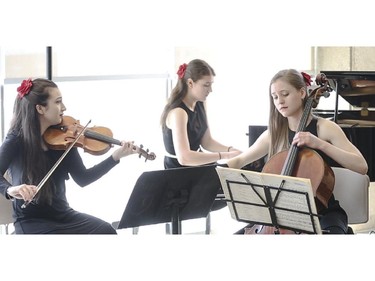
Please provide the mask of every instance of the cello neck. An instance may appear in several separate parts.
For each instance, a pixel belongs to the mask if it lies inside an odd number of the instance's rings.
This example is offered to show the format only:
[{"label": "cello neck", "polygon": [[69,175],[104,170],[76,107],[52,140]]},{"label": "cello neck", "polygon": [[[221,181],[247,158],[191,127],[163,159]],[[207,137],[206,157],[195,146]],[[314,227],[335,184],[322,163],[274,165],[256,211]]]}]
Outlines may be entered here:
[{"label": "cello neck", "polygon": [[300,121],[297,129],[296,133],[301,131],[305,131],[308,119],[310,115],[311,110],[313,106],[313,99],[310,97],[309,97],[306,102],[304,110]]},{"label": "cello neck", "polygon": [[[299,149],[296,145],[292,145],[289,149],[288,153],[287,158],[282,169],[282,175],[290,176],[292,175],[295,164],[298,154]],[[296,132],[304,131],[306,128],[307,123],[313,104],[313,99],[309,97],[306,102],[304,110],[300,121]]]}]

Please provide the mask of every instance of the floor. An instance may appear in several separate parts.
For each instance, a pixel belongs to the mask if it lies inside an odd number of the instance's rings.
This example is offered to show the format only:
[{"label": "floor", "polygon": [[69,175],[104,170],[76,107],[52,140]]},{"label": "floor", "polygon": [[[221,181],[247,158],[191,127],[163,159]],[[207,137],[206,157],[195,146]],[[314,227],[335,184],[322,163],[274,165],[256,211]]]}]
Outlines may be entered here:
[{"label": "floor", "polygon": [[[210,233],[212,235],[230,235],[234,233],[246,225],[246,223],[239,222],[231,218],[228,208],[224,208],[210,213],[210,226],[211,224]],[[171,232],[170,225],[164,224],[156,224],[152,225],[142,226],[138,228],[132,229],[119,229],[118,232],[120,235],[125,234],[152,235],[165,235]],[[206,234],[206,218],[200,218],[198,219],[186,220],[181,222],[181,234]]]},{"label": "floor", "polygon": [[[211,212],[211,235],[228,235],[234,233],[246,225],[246,223],[239,222],[231,218],[228,208],[225,208],[217,211]],[[371,182],[369,189],[369,218],[368,222],[361,224],[356,224],[350,225],[356,234],[375,234],[375,182]],[[205,234],[206,228],[206,220],[202,218],[203,219],[197,219],[185,221],[182,222],[181,231],[182,234]],[[136,229],[138,235],[158,234],[162,235],[166,234],[166,224],[158,224],[156,225],[143,226]],[[133,229],[122,229],[118,230],[119,234],[124,234],[133,233]]]},{"label": "floor", "polygon": [[[246,225],[246,223],[239,222],[231,218],[228,208],[224,208],[210,213],[211,225],[211,235],[231,235]],[[358,234],[375,234],[375,182],[371,182],[369,190],[369,220],[365,223],[351,226],[354,232]],[[142,226],[137,229],[119,229],[118,231],[119,235],[135,234],[142,235],[165,235],[167,232],[167,228],[166,224],[159,224],[155,225]],[[181,234],[205,234],[206,230],[206,221],[205,217],[200,219],[196,219],[184,221],[181,224]],[[0,234],[5,234],[5,226],[1,225],[0,230]],[[11,224],[9,228],[10,234],[14,230]]]}]

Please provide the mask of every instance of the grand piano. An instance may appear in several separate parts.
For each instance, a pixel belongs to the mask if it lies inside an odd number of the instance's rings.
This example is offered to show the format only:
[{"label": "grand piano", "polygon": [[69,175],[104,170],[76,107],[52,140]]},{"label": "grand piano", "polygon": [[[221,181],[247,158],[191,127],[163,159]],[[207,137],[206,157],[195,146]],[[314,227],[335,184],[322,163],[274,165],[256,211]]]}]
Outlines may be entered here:
[{"label": "grand piano", "polygon": [[[323,109],[313,109],[313,113],[324,118],[328,118],[339,124],[351,142],[361,151],[368,163],[368,175],[371,181],[375,181],[375,88],[375,71],[371,72],[357,71],[321,71],[328,78],[330,86],[333,88],[335,96],[335,104],[333,108]],[[252,145],[257,138],[266,128],[266,126],[249,126],[248,137],[249,135],[249,145]],[[260,171],[264,163],[264,159],[259,160],[250,164],[246,168],[252,170]],[[339,109],[339,102],[343,100],[338,98],[341,97],[349,104],[347,110],[343,110]]]},{"label": "grand piano", "polygon": [[[320,71],[324,73],[329,80],[331,85],[336,93],[336,101],[334,109],[332,109],[333,119],[334,121],[344,127],[375,127],[375,111],[371,110],[371,108],[375,109],[375,72],[367,72],[353,71],[349,72],[335,71]],[[353,107],[351,110],[338,110],[339,102],[339,97],[341,97]]]},{"label": "grand piano", "polygon": [[[375,104],[375,71],[321,71],[327,78],[335,93],[335,105],[333,109],[323,110],[314,110],[315,114],[328,118],[331,116],[333,121],[340,125],[350,141],[360,150],[366,159],[369,167],[368,172],[371,181],[375,181]],[[339,109],[340,97],[350,105],[350,109],[344,110]]]}]

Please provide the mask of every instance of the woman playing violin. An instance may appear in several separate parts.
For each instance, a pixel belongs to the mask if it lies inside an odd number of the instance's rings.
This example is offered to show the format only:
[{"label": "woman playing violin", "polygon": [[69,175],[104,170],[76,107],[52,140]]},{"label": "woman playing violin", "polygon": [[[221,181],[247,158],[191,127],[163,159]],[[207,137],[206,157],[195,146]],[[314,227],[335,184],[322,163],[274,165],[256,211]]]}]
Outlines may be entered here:
[{"label": "woman playing violin", "polygon": [[[116,230],[108,223],[96,217],[76,211],[70,207],[66,197],[65,181],[69,179],[69,174],[77,184],[83,187],[97,180],[118,164],[122,157],[137,153],[137,149],[132,142],[123,141],[121,146],[113,152],[111,156],[91,168],[85,167],[76,147],[72,148],[60,164],[37,193],[37,186],[64,152],[60,150],[48,149],[43,137],[44,132],[51,126],[59,124],[62,120],[65,109],[60,91],[55,83],[47,79],[23,80],[21,86],[17,88],[18,94],[15,101],[13,118],[10,129],[0,149],[0,193],[13,202],[15,234],[116,234]],[[23,209],[24,202],[32,202]]]},{"label": "woman playing violin", "polygon": [[[227,161],[227,165],[231,168],[240,168],[267,155],[268,159],[280,151],[288,149],[292,145],[297,145],[297,147],[308,147],[319,153],[329,166],[340,166],[362,174],[366,174],[368,167],[364,158],[360,152],[348,139],[340,127],[332,121],[314,116],[310,114],[307,120],[306,129],[296,133],[305,105],[307,97],[307,85],[310,85],[310,78],[308,74],[299,72],[293,69],[279,71],[272,79],[269,87],[270,107],[269,122],[268,129],[260,135],[256,142],[240,155]],[[348,230],[348,222],[346,212],[340,207],[339,203],[332,194],[328,201],[328,207],[319,210],[320,222],[323,233],[338,234],[345,234]]]}]

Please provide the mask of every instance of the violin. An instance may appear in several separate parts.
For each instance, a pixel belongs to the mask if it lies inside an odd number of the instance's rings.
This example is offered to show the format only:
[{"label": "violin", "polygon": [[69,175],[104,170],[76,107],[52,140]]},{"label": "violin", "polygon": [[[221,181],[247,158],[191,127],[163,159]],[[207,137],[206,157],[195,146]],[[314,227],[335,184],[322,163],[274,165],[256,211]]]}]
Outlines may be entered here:
[{"label": "violin", "polygon": [[[48,148],[56,150],[66,150],[69,146],[75,140],[79,133],[84,128],[79,121],[69,116],[63,116],[62,122],[57,125],[49,127],[46,131],[43,136]],[[113,138],[113,133],[109,128],[100,126],[94,126],[86,129],[73,146],[85,149],[83,150],[93,155],[101,155],[107,152],[114,145],[121,145],[121,141]],[[139,153],[139,158],[144,157],[145,161],[150,160],[154,160],[156,157],[155,153],[143,149],[143,145],[137,146],[133,145],[134,150],[138,149]]]},{"label": "violin", "polygon": [[[33,200],[35,196],[66,156],[73,147],[80,147],[84,149],[84,151],[94,155],[101,155],[107,152],[113,144],[121,145],[120,141],[112,138],[112,131],[105,127],[96,127],[88,128],[90,121],[84,126],[83,126],[75,119],[69,116],[64,116],[62,122],[57,125],[49,127],[43,135],[43,137],[49,148],[57,150],[64,150],[64,152],[58,160],[37,186],[35,195],[31,200],[25,201],[21,208],[26,208]],[[154,160],[156,157],[153,152],[149,153],[148,149],[144,151],[143,146],[138,147],[133,145],[133,150],[138,150],[139,157],[143,156],[146,160]]]},{"label": "violin", "polygon": [[[317,209],[320,210],[328,206],[328,201],[332,195],[335,181],[333,170],[331,168],[315,150],[308,148],[300,148],[293,144],[288,150],[282,151],[273,155],[263,167],[262,172],[310,179]],[[319,86],[310,93],[306,102],[303,114],[300,121],[296,132],[305,131],[308,119],[312,108],[317,106],[321,96],[328,97],[329,92],[333,90],[329,85],[328,81],[324,73],[320,73],[316,78],[316,82]],[[273,226],[259,225],[255,225],[245,230],[245,234],[297,234],[292,230],[280,228]]]}]

